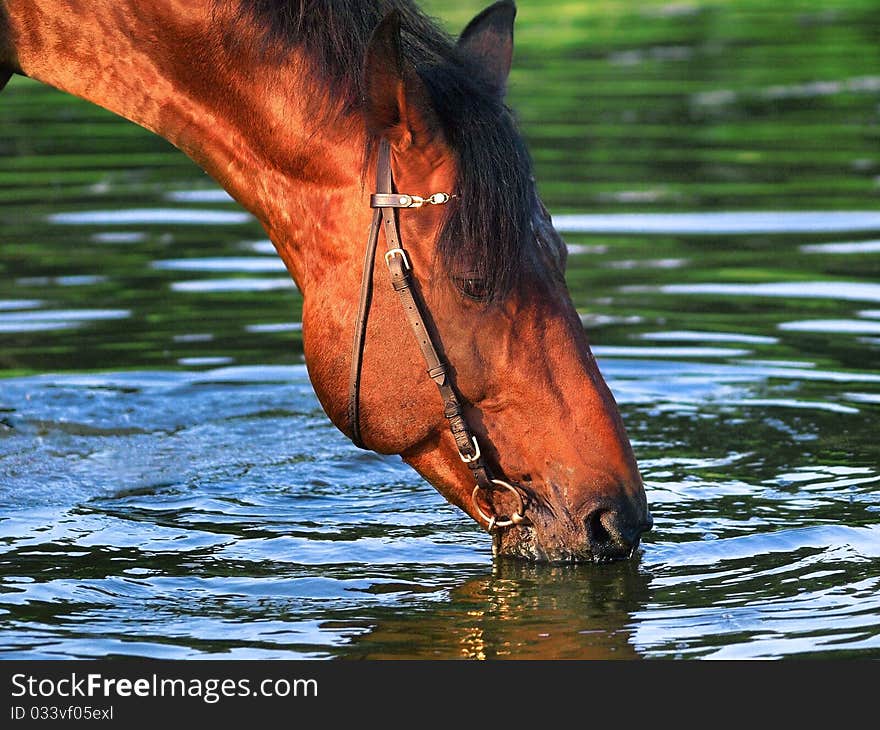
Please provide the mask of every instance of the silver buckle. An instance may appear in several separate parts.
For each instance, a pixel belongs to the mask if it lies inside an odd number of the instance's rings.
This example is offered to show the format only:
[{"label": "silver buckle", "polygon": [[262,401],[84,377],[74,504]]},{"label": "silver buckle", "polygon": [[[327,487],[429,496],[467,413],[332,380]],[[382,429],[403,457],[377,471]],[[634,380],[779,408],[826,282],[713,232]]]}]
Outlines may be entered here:
[{"label": "silver buckle", "polygon": [[481,451],[479,445],[475,436],[472,436],[471,440],[474,447],[474,453],[471,457],[459,451],[459,455],[461,459],[464,463],[471,463],[481,458]]},{"label": "silver buckle", "polygon": [[399,255],[405,270],[412,270],[411,265],[406,253],[403,249],[398,247],[388,250],[385,254],[385,260],[388,267],[390,270],[392,257]]},{"label": "silver buckle", "polygon": [[425,205],[441,205],[447,203],[452,196],[444,192],[438,192],[427,196],[423,196],[407,194],[401,194],[399,200],[399,206],[406,208],[419,208]]}]

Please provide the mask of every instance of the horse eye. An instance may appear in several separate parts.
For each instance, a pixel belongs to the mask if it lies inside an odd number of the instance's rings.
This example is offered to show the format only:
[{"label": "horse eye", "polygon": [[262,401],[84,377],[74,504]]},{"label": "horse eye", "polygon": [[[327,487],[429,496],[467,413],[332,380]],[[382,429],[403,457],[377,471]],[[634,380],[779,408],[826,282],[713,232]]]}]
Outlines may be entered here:
[{"label": "horse eye", "polygon": [[470,276],[458,276],[453,279],[459,290],[466,296],[477,301],[484,301],[488,299],[489,291],[487,282],[483,279]]}]

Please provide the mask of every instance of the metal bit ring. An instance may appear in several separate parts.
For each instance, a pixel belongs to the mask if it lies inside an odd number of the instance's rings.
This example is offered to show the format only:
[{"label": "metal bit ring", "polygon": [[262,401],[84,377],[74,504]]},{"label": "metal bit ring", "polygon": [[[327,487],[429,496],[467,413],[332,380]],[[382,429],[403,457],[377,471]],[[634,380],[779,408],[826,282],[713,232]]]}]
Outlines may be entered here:
[{"label": "metal bit ring", "polygon": [[480,506],[478,499],[478,494],[483,487],[477,483],[472,493],[472,502],[476,512],[482,520],[488,524],[488,529],[490,532],[497,528],[504,528],[516,525],[522,523],[525,519],[524,515],[525,507],[521,493],[512,485],[505,481],[498,479],[491,479],[492,484],[505,488],[511,492],[516,496],[519,505],[517,509],[508,517],[491,516],[485,513]]}]

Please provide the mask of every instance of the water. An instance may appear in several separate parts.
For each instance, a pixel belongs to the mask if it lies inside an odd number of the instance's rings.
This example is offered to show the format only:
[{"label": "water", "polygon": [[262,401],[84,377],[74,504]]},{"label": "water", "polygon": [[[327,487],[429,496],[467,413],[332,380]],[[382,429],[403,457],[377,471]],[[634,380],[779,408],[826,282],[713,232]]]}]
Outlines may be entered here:
[{"label": "water", "polygon": [[[604,372],[618,400],[642,468],[656,525],[632,563],[554,567],[492,561],[486,536],[399,461],[355,450],[327,421],[311,390],[302,360],[299,297],[260,229],[185,159],[162,141],[83,103],[17,79],[0,98],[0,574],[0,656],[301,657],[681,657],[880,656],[880,484],[876,424],[880,403],[880,155],[880,60],[875,53],[880,13],[872,2],[792,3],[771,12],[745,0],[723,6],[606,3],[551,16],[538,2],[521,2],[513,96],[534,153],[545,197],[571,247],[568,282]],[[477,3],[456,2],[433,8],[460,28]]]}]

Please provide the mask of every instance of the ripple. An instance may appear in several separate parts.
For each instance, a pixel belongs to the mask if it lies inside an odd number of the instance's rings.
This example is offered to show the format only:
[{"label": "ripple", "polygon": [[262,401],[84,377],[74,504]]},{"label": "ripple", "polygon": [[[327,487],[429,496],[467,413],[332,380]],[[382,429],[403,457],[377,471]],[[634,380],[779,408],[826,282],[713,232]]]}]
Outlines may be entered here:
[{"label": "ripple", "polygon": [[749,399],[725,399],[721,401],[726,405],[759,408],[789,408],[833,412],[833,413],[854,414],[859,413],[858,409],[835,403],[789,399],[751,398]]},{"label": "ripple", "polygon": [[71,276],[47,277],[20,277],[16,279],[16,284],[23,287],[47,287],[53,285],[68,287],[88,286],[108,281],[107,277],[99,275],[69,275]]},{"label": "ripple", "polygon": [[557,230],[562,233],[674,234],[752,234],[827,233],[861,231],[880,231],[880,211],[781,211],[741,212],[644,213],[622,214],[579,214],[555,215],[552,219]]},{"label": "ripple", "polygon": [[609,359],[602,368],[610,376],[617,379],[639,379],[645,384],[657,382],[664,387],[668,387],[668,382],[673,379],[686,388],[695,388],[700,384],[740,383],[753,384],[771,379],[781,379],[791,383],[800,381],[838,383],[880,383],[880,373],[855,371],[849,372],[815,368],[813,363],[798,367],[798,363],[753,360],[740,363],[690,363],[686,361],[667,361],[659,360],[652,362],[641,360]]},{"label": "ripple", "polygon": [[615,346],[593,346],[592,351],[598,357],[633,357],[656,358],[698,358],[702,357],[713,358],[736,357],[750,354],[751,350],[729,348],[693,347],[637,347]]},{"label": "ripple", "polygon": [[125,319],[131,316],[130,310],[111,310],[98,309],[94,310],[42,310],[30,312],[19,312],[0,315],[0,321],[9,322],[39,320],[44,321],[67,320],[81,320],[85,321]]},{"label": "ripple", "polygon": [[302,323],[298,322],[290,322],[288,323],[271,323],[247,325],[245,328],[246,331],[252,333],[271,333],[298,332],[302,331]]},{"label": "ripple", "polygon": [[142,225],[147,224],[172,225],[232,225],[248,223],[254,220],[250,214],[238,211],[223,211],[171,208],[145,208],[143,209],[82,211],[50,214],[47,218],[49,223],[65,225],[88,225],[92,226],[109,225]]},{"label": "ripple", "polygon": [[11,334],[18,333],[41,332],[47,332],[59,330],[73,329],[79,327],[83,323],[72,321],[67,322],[61,321],[42,321],[22,322],[12,323],[0,321],[0,333],[7,333]]},{"label": "ripple", "polygon": [[215,339],[214,333],[185,333],[183,334],[178,334],[173,336],[172,341],[178,343],[195,343],[210,342]]},{"label": "ripple", "polygon": [[296,289],[293,279],[288,278],[244,278],[214,279],[174,282],[169,286],[173,291],[189,293],[249,292],[269,291],[283,289]]},{"label": "ripple", "polygon": [[717,564],[721,562],[752,558],[774,552],[789,553],[806,548],[824,550],[832,546],[849,550],[854,558],[869,559],[880,558],[880,524],[868,527],[854,527],[839,525],[823,525],[766,532],[708,541],[673,543],[653,543],[646,549],[645,561],[650,565],[684,566]]},{"label": "ripple", "polygon": [[[866,578],[845,587],[811,587],[824,576],[838,574],[840,570],[824,571],[814,571],[814,581],[806,581],[798,592],[790,590],[778,597],[758,595],[747,601],[738,600],[700,607],[683,607],[639,611],[635,617],[634,643],[661,656],[700,656],[717,659],[770,658],[841,650],[850,652],[880,648],[880,637],[877,633],[874,618],[880,606],[877,577]],[[776,580],[787,584],[791,579],[781,579],[770,571],[764,571],[752,576],[734,576],[732,582],[748,582],[739,590],[756,591],[763,582]],[[710,597],[731,586],[721,586],[724,579],[721,574],[705,576]],[[835,552],[823,551],[822,556],[834,566]]]},{"label": "ripple", "polygon": [[873,404],[880,404],[880,394],[868,393],[848,392],[843,394],[843,397],[854,402]]},{"label": "ripple", "polygon": [[701,331],[678,331],[663,331],[643,333],[638,335],[639,339],[655,341],[684,341],[726,342],[752,344],[778,344],[778,338],[766,336],[751,335],[739,333],[711,332]]},{"label": "ripple", "polygon": [[31,299],[20,300],[0,300],[0,312],[7,311],[13,311],[27,309],[34,309],[43,305],[43,301]]},{"label": "ripple", "polygon": [[861,320],[833,319],[825,320],[807,320],[784,322],[776,326],[781,330],[817,333],[866,334],[880,334],[880,322],[873,322]]},{"label": "ripple", "polygon": [[633,259],[606,261],[601,263],[601,267],[620,270],[631,270],[640,268],[657,269],[671,269],[682,268],[688,263],[688,259],[673,259]]},{"label": "ripple", "polygon": [[92,235],[92,240],[98,243],[109,244],[135,244],[145,241],[147,237],[146,233],[137,231],[109,231],[107,232],[99,232]]},{"label": "ripple", "polygon": [[218,189],[186,190],[174,191],[166,193],[166,199],[176,202],[203,203],[223,203],[234,202],[233,198],[224,190],[217,188]]},{"label": "ripple", "polygon": [[179,358],[177,361],[179,365],[187,367],[215,367],[221,365],[226,365],[234,362],[234,358],[219,356],[189,357]]},{"label": "ripple", "polygon": [[210,272],[241,272],[246,273],[271,272],[286,272],[285,264],[278,258],[272,259],[264,257],[216,257],[210,258],[175,259],[154,261],[151,267],[162,270]]},{"label": "ripple", "polygon": [[659,287],[659,291],[669,294],[689,294],[735,296],[840,299],[844,300],[880,302],[880,284],[857,282],[803,281],[805,282],[739,283],[718,283],[672,284]]},{"label": "ripple", "polygon": [[202,382],[206,377],[210,377],[211,382],[238,383],[273,383],[296,382],[305,385],[309,385],[308,372],[305,365],[295,365],[291,366],[241,366],[225,368],[219,368],[207,374],[202,373],[190,375],[190,379],[194,382]]},{"label": "ripple", "polygon": [[38,310],[36,311],[17,311],[0,313],[0,331],[9,333],[47,331],[74,328],[88,322],[126,319],[131,316],[130,310]]},{"label": "ripple", "polygon": [[594,254],[599,255],[607,253],[609,249],[608,245],[600,244],[581,244],[567,243],[567,249],[569,254],[574,255],[589,255]]},{"label": "ripple", "polygon": [[[871,516],[878,475],[868,466],[796,464],[777,468],[765,482],[750,481],[756,454],[662,448],[642,461],[657,526],[645,545],[641,565],[580,566],[574,575],[543,566],[490,566],[487,537],[397,459],[358,451],[326,421],[311,389],[305,366],[220,367],[205,371],[93,373],[15,378],[3,381],[3,403],[15,428],[0,439],[0,558],[11,568],[0,589],[0,610],[25,617],[39,608],[40,622],[26,618],[11,631],[0,622],[0,639],[5,657],[130,655],[160,657],[301,657],[358,656],[362,641],[395,655],[454,651],[472,624],[504,631],[503,650],[518,656],[551,651],[588,655],[593,637],[622,636],[620,648],[656,656],[734,651],[746,656],[789,650],[761,643],[766,637],[748,620],[786,598],[786,581],[801,579],[818,603],[791,605],[783,639],[795,641],[802,630],[814,630],[827,607],[841,620],[818,633],[830,652],[847,642],[870,647],[867,627],[877,614],[868,601],[863,625],[828,591],[868,591],[850,572],[870,568],[880,549],[880,526],[792,525],[799,521],[821,519],[830,501]],[[855,418],[854,410],[789,393],[770,399],[761,379],[776,373],[838,378],[849,374],[806,368],[647,359],[608,361],[613,387],[638,373],[635,386],[707,406],[756,411],[742,430],[762,429],[770,408],[829,410],[838,418]],[[554,649],[529,648],[535,640],[563,642]],[[436,616],[440,633],[419,639]],[[510,620],[528,606],[532,622]]]},{"label": "ripple", "polygon": [[602,327],[618,325],[626,325],[639,324],[643,322],[642,318],[634,315],[624,316],[618,316],[595,313],[579,313],[579,318],[585,327],[591,329]]},{"label": "ripple", "polygon": [[364,537],[353,541],[324,541],[313,538],[296,538],[284,536],[275,538],[258,540],[242,540],[233,545],[227,546],[218,557],[231,561],[252,560],[271,560],[280,564],[315,565],[350,564],[399,565],[410,563],[425,565],[481,565],[485,559],[485,548],[480,549],[467,545],[456,545],[434,539],[402,536],[393,539]]},{"label": "ripple", "polygon": [[69,276],[60,276],[54,278],[54,282],[60,286],[87,286],[107,282],[107,277],[100,275],[71,275]]},{"label": "ripple", "polygon": [[269,240],[260,240],[258,241],[247,242],[241,245],[247,250],[250,250],[258,254],[273,255],[277,255],[277,252],[273,243]]},{"label": "ripple", "polygon": [[799,247],[800,251],[807,253],[842,254],[855,254],[876,253],[880,252],[880,240],[870,240],[872,241],[845,242],[803,245]]}]

